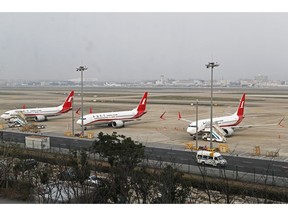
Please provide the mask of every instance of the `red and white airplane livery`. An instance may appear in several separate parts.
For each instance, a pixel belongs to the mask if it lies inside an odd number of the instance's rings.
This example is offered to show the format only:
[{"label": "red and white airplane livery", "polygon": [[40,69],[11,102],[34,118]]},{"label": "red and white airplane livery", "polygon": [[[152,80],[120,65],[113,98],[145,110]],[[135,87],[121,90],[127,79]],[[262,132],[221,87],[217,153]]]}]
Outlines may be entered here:
[{"label": "red and white airplane livery", "polygon": [[69,95],[66,99],[64,103],[61,105],[56,107],[36,108],[28,108],[16,109],[7,111],[3,114],[0,117],[5,120],[8,120],[12,118],[15,118],[19,113],[23,113],[27,119],[32,119],[39,122],[47,120],[47,117],[57,116],[68,112],[72,109],[72,102],[74,94],[74,91],[71,91]]},{"label": "red and white airplane livery", "polygon": [[[244,118],[244,113],[245,97],[245,93],[244,93],[241,98],[237,111],[233,114],[228,116],[218,117],[212,119],[213,124],[215,124],[221,127],[226,134],[226,136],[229,136],[233,134],[235,128],[244,128],[242,127],[237,125],[241,123],[241,122]],[[190,123],[187,129],[187,132],[193,137],[196,133],[196,121],[192,121],[184,119],[182,119],[180,112],[179,115],[179,119],[186,121]],[[198,120],[198,132],[202,131],[206,128],[210,126],[210,119],[201,119],[203,120]],[[251,126],[246,126],[249,127]]]},{"label": "red and white airplane livery", "polygon": [[[101,113],[91,113],[83,116],[83,125],[84,127],[94,125],[106,124],[110,125],[115,128],[124,127],[124,122],[136,120],[137,119],[144,115],[147,111],[146,110],[146,104],[147,100],[148,92],[145,92],[138,106],[132,110],[128,111],[111,112]],[[81,127],[82,125],[82,118],[80,118],[77,122]]]}]

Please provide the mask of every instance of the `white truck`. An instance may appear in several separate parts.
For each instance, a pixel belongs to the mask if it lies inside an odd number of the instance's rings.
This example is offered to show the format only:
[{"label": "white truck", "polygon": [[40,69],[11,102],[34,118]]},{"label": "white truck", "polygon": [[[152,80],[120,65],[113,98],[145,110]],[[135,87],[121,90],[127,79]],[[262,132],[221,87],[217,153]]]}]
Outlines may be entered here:
[{"label": "white truck", "polygon": [[220,153],[216,152],[209,151],[203,150],[199,150],[198,152],[197,150],[196,159],[197,163],[203,165],[209,165],[216,166],[220,167],[228,165],[227,164],[227,162]]}]

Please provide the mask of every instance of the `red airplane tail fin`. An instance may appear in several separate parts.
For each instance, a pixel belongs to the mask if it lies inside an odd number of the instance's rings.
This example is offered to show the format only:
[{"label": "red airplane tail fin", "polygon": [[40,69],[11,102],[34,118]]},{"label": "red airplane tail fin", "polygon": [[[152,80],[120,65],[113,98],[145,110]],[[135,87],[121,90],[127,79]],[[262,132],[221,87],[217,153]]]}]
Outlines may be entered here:
[{"label": "red airplane tail fin", "polygon": [[146,111],[146,106],[148,94],[148,92],[145,92],[138,106],[137,105],[137,110],[138,114],[143,113],[147,112]]},{"label": "red airplane tail fin", "polygon": [[62,106],[62,108],[61,112],[64,113],[65,113],[72,109],[72,102],[74,94],[74,90],[73,92],[72,90],[66,99]]},{"label": "red airplane tail fin", "polygon": [[237,111],[237,115],[242,117],[243,115],[244,117],[244,113],[245,99],[245,95],[246,95],[244,92],[243,94],[240,101]]}]

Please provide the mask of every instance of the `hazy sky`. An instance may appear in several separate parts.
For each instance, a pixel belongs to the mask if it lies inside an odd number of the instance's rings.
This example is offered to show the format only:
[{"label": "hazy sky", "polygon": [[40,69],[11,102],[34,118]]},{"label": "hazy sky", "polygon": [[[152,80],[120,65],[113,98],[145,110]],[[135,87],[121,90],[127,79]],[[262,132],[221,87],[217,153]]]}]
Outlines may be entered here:
[{"label": "hazy sky", "polygon": [[210,80],[210,70],[206,69],[205,64],[212,60],[217,61],[221,66],[214,69],[214,78],[236,80],[242,78],[253,78],[258,74],[267,75],[272,80],[288,80],[288,13],[204,13],[200,12],[180,13],[109,13],[0,13],[0,79],[57,79],[64,80],[80,78],[80,73],[75,70],[80,65],[88,66],[88,70],[84,72],[84,78],[96,78],[101,81],[131,81],[159,79],[161,74],[167,78],[184,79],[197,78]]}]

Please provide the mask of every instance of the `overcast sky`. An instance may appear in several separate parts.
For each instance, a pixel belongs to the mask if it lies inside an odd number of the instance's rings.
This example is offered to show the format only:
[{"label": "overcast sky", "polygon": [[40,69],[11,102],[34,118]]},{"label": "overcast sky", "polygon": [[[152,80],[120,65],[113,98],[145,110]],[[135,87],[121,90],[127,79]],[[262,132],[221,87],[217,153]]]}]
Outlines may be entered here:
[{"label": "overcast sky", "polygon": [[288,13],[203,13],[199,12],[181,13],[96,13],[0,13],[0,69],[1,79],[55,79],[66,80],[80,78],[80,73],[75,69],[82,64],[88,67],[83,78],[96,78],[101,81],[131,81],[159,79],[162,74],[166,78],[185,79],[191,79],[196,78],[210,80],[210,71],[204,66],[210,61],[217,61],[221,66],[214,69],[214,78],[234,80],[245,78],[253,78],[258,74],[266,75],[272,80],[288,80]]}]

